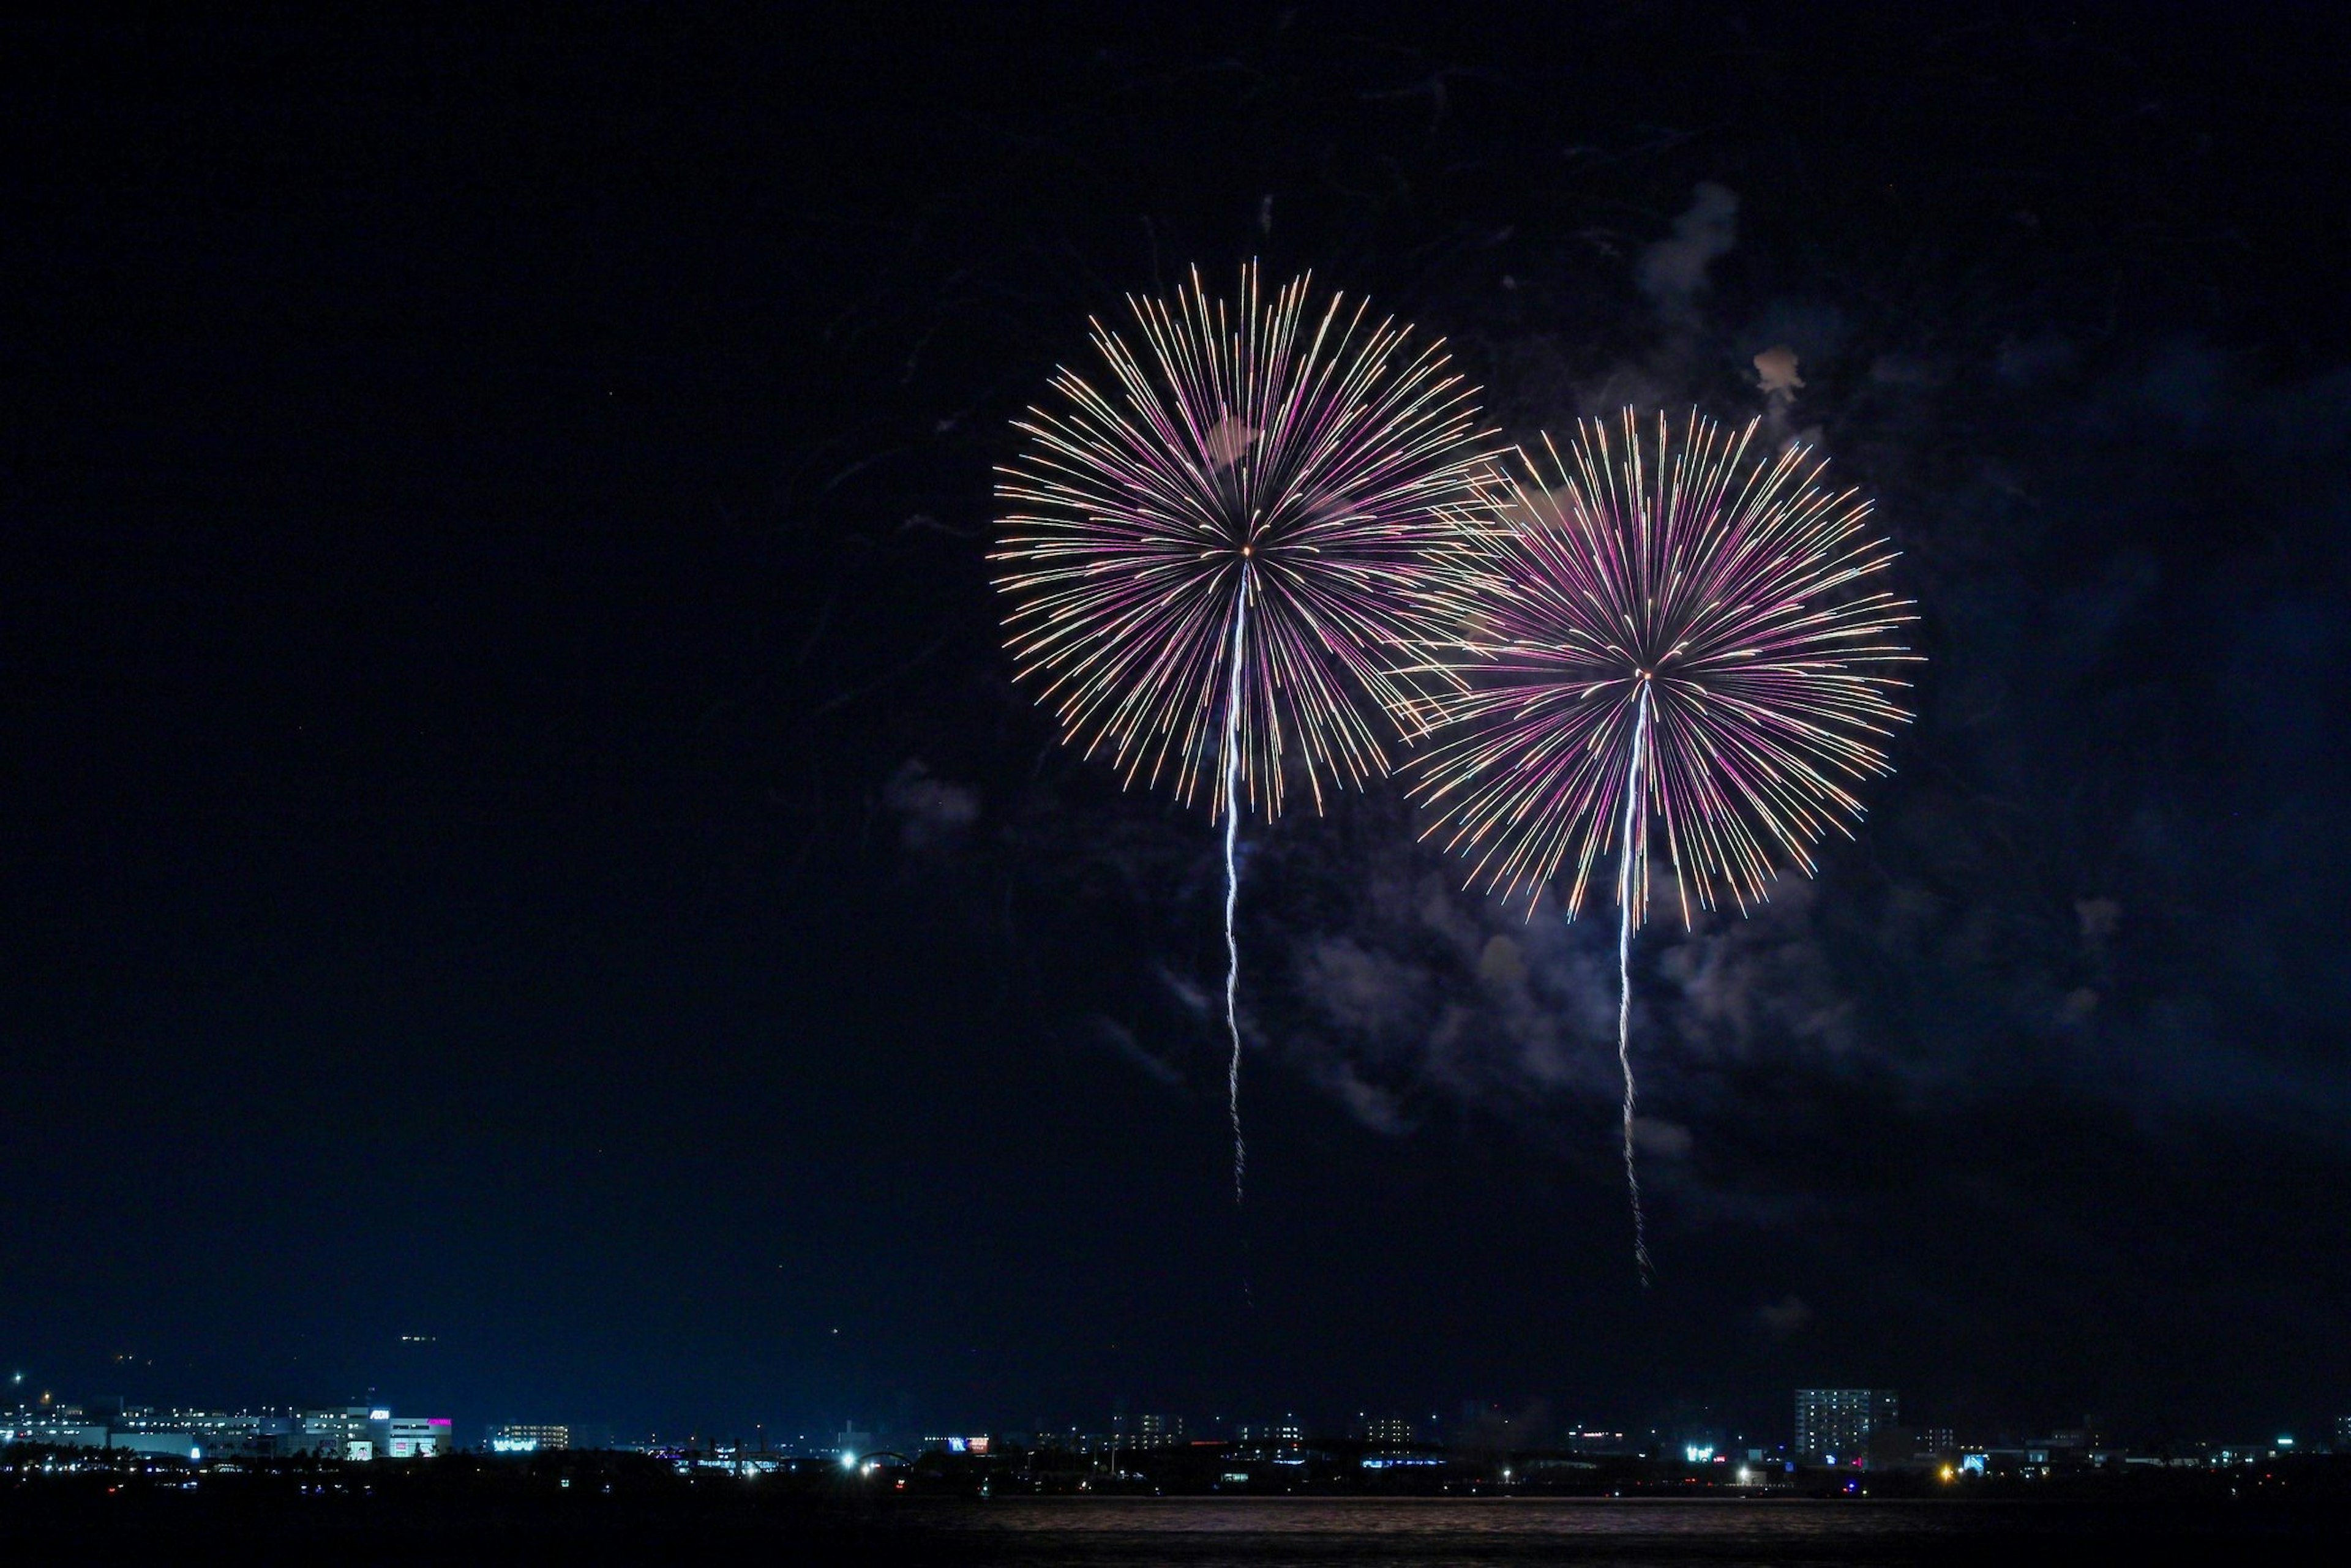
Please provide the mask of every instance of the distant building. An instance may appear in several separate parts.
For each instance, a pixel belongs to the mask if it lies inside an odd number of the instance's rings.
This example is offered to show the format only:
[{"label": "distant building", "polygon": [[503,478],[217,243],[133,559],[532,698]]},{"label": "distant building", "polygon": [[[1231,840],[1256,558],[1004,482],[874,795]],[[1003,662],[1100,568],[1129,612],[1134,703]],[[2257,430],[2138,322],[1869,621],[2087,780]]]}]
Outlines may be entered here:
[{"label": "distant building", "polygon": [[296,1417],[292,1442],[296,1451],[324,1458],[358,1462],[372,1461],[376,1452],[370,1406],[353,1406],[341,1409],[304,1411]]},{"label": "distant building", "polygon": [[[309,1451],[299,1438],[296,1416],[287,1411],[251,1411],[228,1412],[190,1409],[154,1410],[127,1408],[114,1424],[115,1448],[127,1447],[121,1439],[127,1435],[186,1435],[206,1460],[234,1457],[266,1458]],[[171,1452],[169,1446],[158,1446],[151,1451]]]},{"label": "distant building", "polygon": [[193,1433],[186,1431],[151,1430],[116,1431],[108,1436],[106,1446],[110,1449],[173,1457],[199,1462],[205,1457],[205,1449]]},{"label": "distant building", "polygon": [[2337,1454],[2351,1453],[2351,1416],[2338,1416],[2335,1422],[2335,1449]]},{"label": "distant building", "polygon": [[1897,1394],[1890,1389],[1848,1388],[1798,1389],[1794,1396],[1794,1452],[1802,1458],[1847,1462],[1864,1458],[1873,1431],[1898,1425]]},{"label": "distant building", "polygon": [[1186,1441],[1186,1429],[1184,1418],[1177,1415],[1144,1413],[1134,1417],[1134,1441],[1139,1448],[1159,1448],[1179,1447]]},{"label": "distant building", "polygon": [[382,1424],[383,1433],[378,1453],[392,1459],[424,1458],[453,1451],[452,1425],[450,1418],[389,1417]]},{"label": "distant building", "polygon": [[1236,1439],[1241,1443],[1275,1444],[1298,1444],[1302,1442],[1302,1426],[1294,1415],[1285,1415],[1280,1421],[1238,1424],[1235,1429]]},{"label": "distant building", "polygon": [[1366,1442],[1376,1445],[1409,1445],[1416,1440],[1415,1427],[1409,1420],[1402,1417],[1392,1416],[1369,1419],[1364,1426],[1364,1436]]},{"label": "distant building", "polygon": [[559,1425],[506,1423],[489,1427],[486,1436],[487,1445],[493,1453],[518,1453],[568,1450],[572,1444],[569,1427]]},{"label": "distant building", "polygon": [[5,1442],[36,1444],[57,1448],[94,1448],[106,1447],[107,1427],[87,1421],[77,1407],[70,1415],[61,1416],[47,1412],[19,1413],[7,1421]]},{"label": "distant building", "polygon": [[1719,1455],[1727,1455],[1729,1445],[1722,1427],[1700,1424],[1686,1424],[1672,1431],[1665,1450],[1667,1458],[1678,1458],[1684,1464],[1699,1465],[1710,1463]]},{"label": "distant building", "polygon": [[1948,1427],[1928,1427],[1916,1429],[1916,1444],[1919,1452],[1938,1455],[1957,1452],[1955,1429]]}]

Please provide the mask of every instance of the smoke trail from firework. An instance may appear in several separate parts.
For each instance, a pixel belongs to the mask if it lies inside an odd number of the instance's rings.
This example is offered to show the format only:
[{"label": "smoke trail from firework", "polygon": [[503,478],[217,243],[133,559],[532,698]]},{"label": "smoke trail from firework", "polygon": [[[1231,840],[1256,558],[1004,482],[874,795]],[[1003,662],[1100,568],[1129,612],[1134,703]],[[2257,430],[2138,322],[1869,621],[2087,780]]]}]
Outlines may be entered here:
[{"label": "smoke trail from firework", "polygon": [[1620,925],[1618,947],[1620,990],[1618,1053],[1624,1087],[1622,1112],[1623,1155],[1634,1225],[1636,1266],[1645,1285],[1651,1276],[1651,1263],[1646,1242],[1646,1228],[1635,1153],[1635,1083],[1629,1054],[1630,994],[1629,967],[1633,927],[1630,881],[1634,857],[1630,851],[1635,837],[1635,819],[1648,728],[1647,685],[1644,681],[1629,761],[1623,838],[1625,852],[1620,853],[1618,889]]},{"label": "smoke trail from firework", "polygon": [[1126,784],[1167,781],[1187,804],[1207,777],[1226,829],[1228,1069],[1237,1197],[1245,1174],[1238,1115],[1238,818],[1245,804],[1275,818],[1294,772],[1320,810],[1328,784],[1358,785],[1389,767],[1382,735],[1421,699],[1400,651],[1442,632],[1425,586],[1433,559],[1458,544],[1439,514],[1471,503],[1481,463],[1471,396],[1437,344],[1414,348],[1405,329],[1336,295],[1309,315],[1310,279],[1301,277],[1264,298],[1251,265],[1233,302],[1210,298],[1196,275],[1169,300],[1130,300],[1140,349],[1097,321],[1092,340],[1110,375],[1104,390],[1065,368],[1050,382],[1058,401],[1015,423],[1028,443],[999,472],[998,497],[1013,507],[994,552],[1019,677],[1037,679],[1069,742],[1108,754]]},{"label": "smoke trail from firework", "polygon": [[1229,1115],[1233,1142],[1234,1188],[1237,1206],[1244,1199],[1246,1150],[1238,1106],[1239,1075],[1242,1045],[1238,1021],[1238,951],[1235,925],[1238,897],[1237,846],[1238,816],[1237,794],[1240,759],[1238,740],[1240,714],[1241,653],[1245,643],[1249,572],[1244,564],[1237,594],[1223,746],[1225,760],[1223,799],[1225,817],[1224,854],[1226,879],[1224,920],[1228,965],[1225,993],[1227,1019],[1232,1045],[1228,1078]]},{"label": "smoke trail from firework", "polygon": [[1464,521],[1465,552],[1450,559],[1431,597],[1455,629],[1411,673],[1450,677],[1426,685],[1416,716],[1442,733],[1421,759],[1413,792],[1435,815],[1428,832],[1470,860],[1472,883],[1529,900],[1558,880],[1572,920],[1603,857],[1617,854],[1625,1155],[1640,1264],[1648,1267],[1633,1147],[1635,1098],[1629,1047],[1631,940],[1648,910],[1651,818],[1661,827],[1684,922],[1726,897],[1744,914],[1782,862],[1813,872],[1812,844],[1863,813],[1853,786],[1890,770],[1884,745],[1907,717],[1889,668],[1914,658],[1898,638],[1911,604],[1865,584],[1894,559],[1886,542],[1865,536],[1867,503],[1821,485],[1824,463],[1801,451],[1750,455],[1756,422],[1735,434],[1693,413],[1678,433],[1660,415],[1651,441],[1629,411],[1615,432],[1598,420],[1579,424],[1564,450],[1545,436],[1542,462],[1520,454],[1487,481]]}]

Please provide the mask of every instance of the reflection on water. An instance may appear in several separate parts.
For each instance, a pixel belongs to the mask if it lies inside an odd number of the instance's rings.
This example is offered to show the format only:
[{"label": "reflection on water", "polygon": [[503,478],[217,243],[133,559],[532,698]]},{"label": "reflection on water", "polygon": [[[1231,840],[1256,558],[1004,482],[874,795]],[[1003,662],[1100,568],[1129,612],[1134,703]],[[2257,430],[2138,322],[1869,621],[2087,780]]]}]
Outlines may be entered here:
[{"label": "reflection on water", "polygon": [[911,1508],[902,1520],[924,1548],[909,1556],[918,1561],[1087,1565],[1394,1563],[1426,1568],[1499,1563],[1907,1564],[2041,1561],[2099,1545],[2244,1546],[2259,1536],[2309,1538],[2319,1520],[2232,1511],[2127,1509],[2109,1504],[1766,1500],[1675,1501],[1571,1500],[1052,1499]]}]

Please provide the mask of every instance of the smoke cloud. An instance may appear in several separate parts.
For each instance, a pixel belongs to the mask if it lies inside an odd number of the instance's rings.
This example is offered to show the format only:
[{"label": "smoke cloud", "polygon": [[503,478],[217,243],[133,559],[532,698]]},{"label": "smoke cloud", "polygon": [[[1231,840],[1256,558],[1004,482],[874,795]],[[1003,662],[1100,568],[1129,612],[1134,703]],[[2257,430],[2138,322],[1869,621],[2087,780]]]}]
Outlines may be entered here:
[{"label": "smoke cloud", "polygon": [[1708,288],[1710,264],[1735,247],[1738,195],[1723,186],[1708,182],[1696,185],[1691,205],[1675,220],[1673,237],[1654,242],[1642,251],[1635,264],[1635,280],[1640,288],[1669,320],[1681,321],[1697,318],[1697,297]]},{"label": "smoke cloud", "polygon": [[900,840],[907,849],[935,848],[957,837],[977,821],[981,808],[977,793],[968,787],[934,777],[918,758],[904,763],[883,786],[883,803],[900,817]]}]

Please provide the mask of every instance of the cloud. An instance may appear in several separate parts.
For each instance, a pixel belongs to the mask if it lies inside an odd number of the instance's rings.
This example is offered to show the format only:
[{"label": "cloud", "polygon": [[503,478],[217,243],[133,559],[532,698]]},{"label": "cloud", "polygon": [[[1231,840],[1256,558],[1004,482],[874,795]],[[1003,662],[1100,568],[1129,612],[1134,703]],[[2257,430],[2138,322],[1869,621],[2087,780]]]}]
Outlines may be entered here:
[{"label": "cloud", "polygon": [[1157,967],[1157,976],[1163,985],[1186,1010],[1202,1017],[1208,1015],[1213,1000],[1208,991],[1194,979],[1164,964]]},{"label": "cloud", "polygon": [[1184,1086],[1185,1077],[1176,1066],[1142,1045],[1132,1030],[1107,1016],[1097,1016],[1089,1020],[1092,1034],[1155,1082],[1165,1087],[1175,1088]]},{"label": "cloud", "polygon": [[1696,1056],[1747,1058],[1765,1050],[1792,1048],[1842,1055],[1858,1043],[1855,1001],[1840,986],[1813,932],[1812,915],[1817,890],[1813,881],[1790,872],[1775,880],[1771,899],[1745,917],[1719,915],[1707,919],[1694,932],[1657,936],[1668,944],[1656,959],[1656,973],[1667,988],[1656,1002],[1678,1040]]},{"label": "cloud", "polygon": [[904,762],[883,786],[883,803],[901,817],[900,840],[906,848],[918,850],[935,847],[955,838],[976,821],[980,811],[979,799],[974,789],[931,776],[926,765],[917,758]]},{"label": "cloud", "polygon": [[1708,287],[1708,270],[1713,261],[1731,250],[1735,245],[1738,196],[1729,189],[1709,182],[1696,186],[1691,205],[1675,222],[1673,238],[1657,241],[1644,248],[1635,264],[1636,285],[1669,319],[1683,319],[1696,315],[1695,298]]},{"label": "cloud", "polygon": [[1528,975],[1522,947],[1510,936],[1498,933],[1489,937],[1480,954],[1477,970],[1482,981],[1507,988],[1523,985]]},{"label": "cloud", "polygon": [[1689,1128],[1678,1123],[1655,1118],[1635,1116],[1633,1128],[1635,1144],[1641,1152],[1667,1159],[1686,1159],[1692,1154],[1695,1139]]},{"label": "cloud", "polygon": [[2084,942],[2094,947],[2102,945],[2114,936],[2120,921],[2121,906],[2118,901],[2105,896],[2075,899],[2074,907]]},{"label": "cloud", "polygon": [[1417,967],[1374,956],[1349,937],[1334,937],[1311,943],[1301,961],[1299,980],[1332,1023],[1355,1033],[1368,1035],[1381,1031],[1389,1023],[1415,1010],[1416,992],[1424,988],[1427,976]]},{"label": "cloud", "polygon": [[1357,1078],[1352,1069],[1342,1062],[1324,1074],[1324,1082],[1352,1115],[1365,1127],[1389,1136],[1396,1136],[1409,1131],[1396,1094]]},{"label": "cloud", "polygon": [[1333,925],[1291,931],[1288,968],[1291,1015],[1269,1014],[1268,1028],[1280,1048],[1345,1100],[1359,1118],[1384,1130],[1407,1130],[1413,1120],[1403,1110],[1414,1098],[1434,1096],[1515,1119],[1551,1115],[1556,1095],[1613,1106],[1621,1090],[1614,1057],[1613,949],[1610,934],[1590,920],[1571,926],[1549,906],[1531,922],[1521,909],[1456,891],[1405,840],[1357,868],[1362,875]]},{"label": "cloud", "polygon": [[1799,358],[1793,349],[1783,344],[1764,350],[1755,355],[1752,361],[1759,376],[1759,386],[1774,413],[1782,412],[1795,401],[1795,392],[1806,384],[1798,373]]}]

